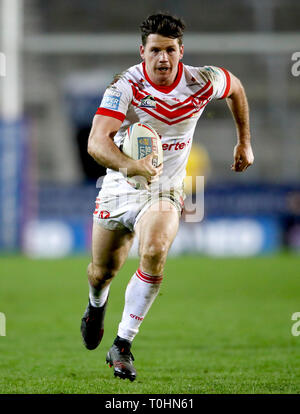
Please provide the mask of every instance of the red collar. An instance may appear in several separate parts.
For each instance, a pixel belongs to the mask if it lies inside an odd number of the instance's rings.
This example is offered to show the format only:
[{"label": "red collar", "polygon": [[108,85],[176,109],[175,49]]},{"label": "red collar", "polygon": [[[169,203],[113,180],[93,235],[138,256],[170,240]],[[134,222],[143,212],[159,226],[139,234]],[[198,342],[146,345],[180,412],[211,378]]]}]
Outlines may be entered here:
[{"label": "red collar", "polygon": [[143,65],[143,71],[146,79],[151,85],[152,86],[159,91],[168,94],[166,93],[170,93],[179,83],[181,79],[183,71],[183,66],[182,62],[179,62],[178,67],[178,71],[176,77],[174,81],[171,85],[167,86],[161,86],[153,83],[149,77],[146,71],[146,68],[144,60],[142,63]]}]

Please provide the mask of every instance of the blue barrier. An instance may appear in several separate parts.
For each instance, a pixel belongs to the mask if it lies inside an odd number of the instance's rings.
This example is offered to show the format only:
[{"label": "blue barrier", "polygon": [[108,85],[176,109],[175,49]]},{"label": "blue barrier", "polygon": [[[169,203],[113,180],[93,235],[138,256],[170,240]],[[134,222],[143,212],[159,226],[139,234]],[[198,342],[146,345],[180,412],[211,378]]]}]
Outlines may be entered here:
[{"label": "blue barrier", "polygon": [[[205,190],[205,215],[202,223],[189,223],[181,222],[179,233],[172,247],[171,254],[199,253],[221,256],[247,256],[272,253],[282,248],[285,232],[285,220],[291,217],[297,221],[299,217],[297,200],[300,193],[300,185],[250,184],[243,186],[232,185],[228,184],[207,186]],[[27,239],[33,239],[40,240],[48,234],[53,234],[51,249],[47,243],[44,253],[42,245],[37,243],[26,251],[33,256],[70,254],[89,251],[91,239],[92,213],[94,209],[94,203],[98,190],[94,185],[67,186],[44,185],[40,188],[39,195],[40,207],[38,221]],[[132,255],[136,255],[137,246],[133,245]],[[55,232],[60,236],[55,237]]]},{"label": "blue barrier", "polygon": [[22,203],[24,192],[26,177],[26,129],[26,123],[22,120],[14,122],[0,122],[0,249],[6,251],[12,251],[17,250],[20,246],[23,209]]},{"label": "blue barrier", "polygon": [[[262,216],[283,217],[291,215],[300,217],[300,184],[287,184],[283,185],[275,184],[260,184],[254,183],[241,186],[229,183],[221,184],[206,185],[204,202],[205,206],[205,218],[217,216]],[[62,185],[60,186],[43,184],[39,191],[39,216],[44,217],[57,217],[84,218],[88,214],[93,212],[95,199],[99,191],[96,187],[96,182],[95,185],[90,184],[84,185]]]},{"label": "blue barrier", "polygon": [[[213,256],[250,256],[273,253],[281,248],[281,242],[282,232],[279,221],[273,218],[252,217],[236,218],[215,217],[199,223],[191,223],[181,222],[178,234],[171,248],[170,255],[193,254],[205,254]],[[43,219],[30,222],[26,228],[24,238],[24,252],[32,257],[43,257],[54,258],[79,253],[85,253],[91,250],[91,238],[92,220],[78,221],[63,219]],[[136,238],[130,256],[138,257],[138,244]]]}]

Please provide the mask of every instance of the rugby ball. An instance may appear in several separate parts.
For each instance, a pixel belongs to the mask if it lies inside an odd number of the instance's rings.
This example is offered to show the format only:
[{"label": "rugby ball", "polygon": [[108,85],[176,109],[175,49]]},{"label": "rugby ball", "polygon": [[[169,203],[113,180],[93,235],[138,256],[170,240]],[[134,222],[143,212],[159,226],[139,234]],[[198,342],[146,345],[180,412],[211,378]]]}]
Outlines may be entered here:
[{"label": "rugby ball", "polygon": [[[161,141],[159,134],[149,125],[137,122],[133,124],[127,129],[121,145],[121,149],[125,155],[133,159],[138,160],[143,158],[152,153],[154,153],[153,164],[156,167],[160,165],[163,161],[163,153]],[[137,189],[143,189],[147,188],[147,182],[145,177],[139,176],[127,177],[127,182]]]}]

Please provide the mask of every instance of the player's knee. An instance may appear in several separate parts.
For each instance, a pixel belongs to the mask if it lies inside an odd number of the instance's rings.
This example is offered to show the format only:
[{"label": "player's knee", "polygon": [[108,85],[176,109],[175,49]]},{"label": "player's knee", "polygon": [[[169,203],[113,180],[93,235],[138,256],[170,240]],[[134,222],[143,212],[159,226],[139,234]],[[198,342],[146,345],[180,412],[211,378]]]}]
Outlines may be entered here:
[{"label": "player's knee", "polygon": [[111,279],[116,275],[116,271],[114,269],[97,265],[91,262],[88,266],[88,270],[87,270],[89,278],[93,280],[95,282],[99,282],[106,281]]},{"label": "player's knee", "polygon": [[141,254],[141,258],[149,262],[155,263],[159,263],[165,260],[166,257],[168,252],[168,243],[163,240],[159,240],[161,241],[152,242],[145,245],[142,249]]}]

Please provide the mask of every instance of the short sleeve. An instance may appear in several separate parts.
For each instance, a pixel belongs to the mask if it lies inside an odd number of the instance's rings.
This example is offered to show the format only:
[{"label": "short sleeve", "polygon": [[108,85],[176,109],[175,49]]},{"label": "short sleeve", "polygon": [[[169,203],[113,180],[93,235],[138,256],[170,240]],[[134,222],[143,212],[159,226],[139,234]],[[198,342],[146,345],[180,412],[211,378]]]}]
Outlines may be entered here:
[{"label": "short sleeve", "polygon": [[101,103],[96,113],[97,114],[108,116],[121,120],[123,122],[126,116],[127,111],[130,103],[132,99],[132,89],[129,83],[126,79],[122,78],[116,82],[108,87],[105,92],[102,99]]},{"label": "short sleeve", "polygon": [[201,70],[201,75],[211,82],[213,86],[213,92],[212,99],[222,99],[227,97],[230,89],[230,74],[226,69],[218,67],[212,66],[204,66]]}]

